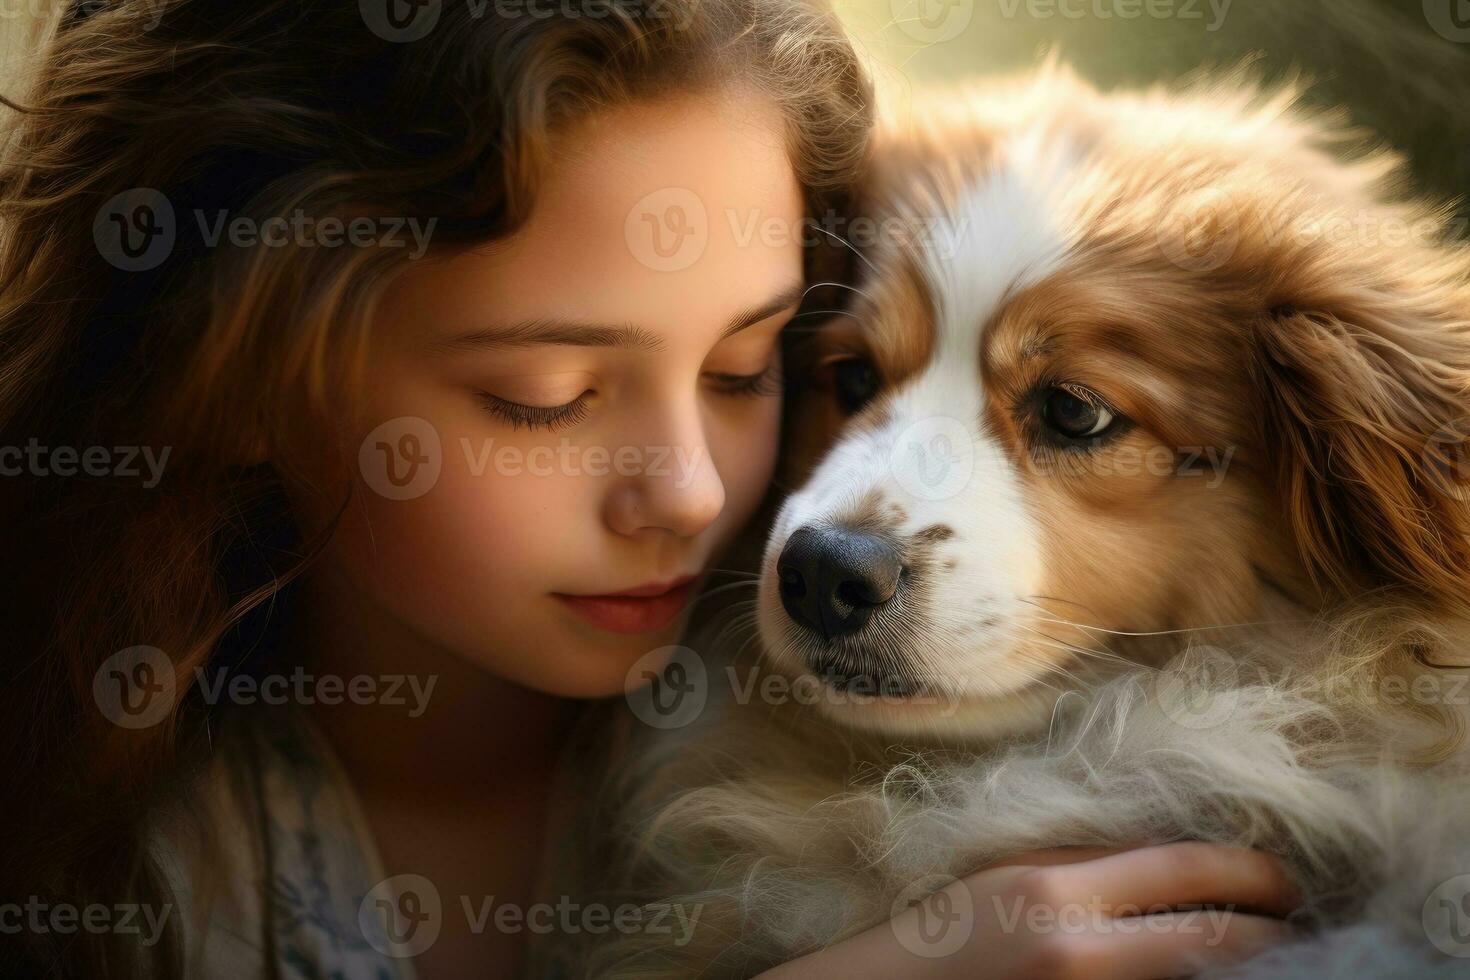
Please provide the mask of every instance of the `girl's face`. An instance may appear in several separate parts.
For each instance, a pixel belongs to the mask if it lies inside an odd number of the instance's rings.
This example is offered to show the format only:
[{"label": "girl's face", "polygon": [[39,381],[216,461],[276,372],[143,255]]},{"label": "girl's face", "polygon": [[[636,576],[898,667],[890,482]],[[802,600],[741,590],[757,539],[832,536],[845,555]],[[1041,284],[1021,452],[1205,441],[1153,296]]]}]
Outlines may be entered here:
[{"label": "girl's face", "polygon": [[802,289],[802,195],[786,155],[781,119],[768,101],[728,95],[609,110],[561,136],[530,221],[511,239],[445,259],[420,259],[392,284],[376,315],[363,425],[349,437],[359,457],[356,493],[325,558],[325,572],[370,621],[390,624],[519,684],[561,696],[603,696],[618,692],[636,660],[677,637],[701,574],[756,508],[771,480],[778,443],[779,332],[795,311]]}]

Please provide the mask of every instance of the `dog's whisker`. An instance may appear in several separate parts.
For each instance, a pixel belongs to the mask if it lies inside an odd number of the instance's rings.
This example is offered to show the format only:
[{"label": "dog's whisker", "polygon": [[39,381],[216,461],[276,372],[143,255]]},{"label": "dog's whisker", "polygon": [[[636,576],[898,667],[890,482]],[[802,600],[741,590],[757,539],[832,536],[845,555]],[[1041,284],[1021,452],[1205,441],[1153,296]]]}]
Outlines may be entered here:
[{"label": "dog's whisker", "polygon": [[1039,617],[1040,621],[1063,625],[1092,632],[1098,632],[1121,636],[1141,637],[1174,635],[1230,629],[1243,629],[1307,623],[1313,622],[1312,618],[1266,620],[1232,623],[1217,624],[1152,631],[1127,631],[1086,624],[1059,618]]},{"label": "dog's whisker", "polygon": [[706,598],[729,592],[738,589],[756,589],[759,584],[758,580],[743,580],[723,584],[706,590],[699,594],[699,598]]},{"label": "dog's whisker", "polygon": [[1022,628],[1048,641],[1047,645],[1053,648],[1067,651],[1082,657],[1114,663],[1126,666],[1136,666],[1135,662],[1110,650],[1088,648],[1069,643],[1037,629],[1023,625]]},{"label": "dog's whisker", "polygon": [[878,274],[879,270],[869,259],[848,240],[842,236],[835,233],[818,225],[812,224],[816,229],[834,239],[848,249],[874,273]]},{"label": "dog's whisker", "polygon": [[847,316],[855,319],[859,319],[858,314],[852,311],[846,310],[833,309],[831,310],[816,310],[806,311],[793,315],[792,319],[794,320],[800,317],[821,315],[834,316]]},{"label": "dog's whisker", "polygon": [[825,281],[810,284],[802,294],[803,299],[811,290],[824,286],[829,286],[848,290],[873,303],[872,297],[861,289],[850,284],[833,281]]}]

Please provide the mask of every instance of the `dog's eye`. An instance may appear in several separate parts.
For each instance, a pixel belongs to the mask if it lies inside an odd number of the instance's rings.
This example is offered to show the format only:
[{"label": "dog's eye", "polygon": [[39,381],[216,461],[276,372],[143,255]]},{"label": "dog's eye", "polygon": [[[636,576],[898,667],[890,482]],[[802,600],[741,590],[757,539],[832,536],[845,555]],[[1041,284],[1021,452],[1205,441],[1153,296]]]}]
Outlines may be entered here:
[{"label": "dog's eye", "polygon": [[1043,404],[1043,414],[1046,425],[1069,439],[1085,439],[1101,435],[1111,427],[1115,419],[1114,413],[1099,401],[1072,389],[1057,387],[1049,391]]},{"label": "dog's eye", "polygon": [[831,367],[834,390],[839,407],[846,414],[850,415],[856,412],[872,399],[878,389],[878,377],[870,361],[860,357],[848,357],[833,363]]}]

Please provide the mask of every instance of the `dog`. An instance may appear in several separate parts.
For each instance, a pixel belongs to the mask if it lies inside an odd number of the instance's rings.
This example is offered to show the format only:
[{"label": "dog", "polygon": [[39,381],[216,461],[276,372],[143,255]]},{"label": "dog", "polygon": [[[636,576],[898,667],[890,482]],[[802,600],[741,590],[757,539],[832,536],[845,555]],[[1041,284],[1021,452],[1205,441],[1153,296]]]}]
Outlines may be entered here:
[{"label": "dog", "polygon": [[[1470,515],[1461,456],[1470,408],[1470,251],[1448,231],[1449,209],[1405,194],[1402,160],[1379,148],[1360,149],[1334,117],[1303,111],[1296,90],[1263,91],[1238,74],[1179,89],[1102,94],[1054,62],[1024,78],[921,93],[884,114],[854,228],[852,302],[795,346],[789,456],[794,484],[770,530],[752,612],[765,675],[805,681],[812,698],[719,697],[684,731],[650,735],[619,782],[622,846],[609,889],[702,908],[701,928],[682,946],[639,935],[601,945],[588,969],[601,976],[749,976],[882,922],[920,893],[1001,857],[1044,846],[1210,840],[1280,853],[1304,887],[1306,939],[1251,960],[1240,975],[1453,975],[1470,953],[1470,905],[1441,893],[1470,870],[1470,785],[1460,749],[1470,596]],[[743,659],[724,634],[689,642],[710,689],[735,689]]]}]

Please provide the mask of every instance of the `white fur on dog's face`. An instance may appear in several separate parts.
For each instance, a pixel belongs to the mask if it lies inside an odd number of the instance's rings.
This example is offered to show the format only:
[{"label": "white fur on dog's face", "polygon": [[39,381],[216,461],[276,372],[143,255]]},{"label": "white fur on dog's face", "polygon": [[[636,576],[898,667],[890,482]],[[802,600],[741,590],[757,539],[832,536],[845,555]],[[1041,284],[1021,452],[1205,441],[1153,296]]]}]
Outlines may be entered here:
[{"label": "white fur on dog's face", "polygon": [[[905,633],[904,623],[922,624],[922,642],[909,652],[905,676],[943,678],[944,683],[901,704],[889,697],[875,698],[851,717],[857,724],[872,723],[875,711],[885,715],[884,725],[900,725],[915,706],[927,724],[967,702],[985,703],[987,712],[1024,691],[1028,703],[1046,696],[1029,690],[1047,668],[1020,657],[973,657],[973,651],[1001,649],[1041,583],[1042,542],[1023,498],[1024,489],[1003,446],[981,426],[987,394],[975,368],[981,359],[979,325],[989,321],[1004,296],[1053,272],[1066,248],[1065,232],[1053,222],[1047,195],[1011,166],[973,189],[959,208],[926,230],[929,239],[920,273],[934,299],[938,321],[928,365],[886,399],[882,419],[841,439],[804,485],[787,499],[770,538],[765,564],[767,585],[782,547],[793,530],[811,525],[881,522],[885,532],[909,542],[922,542],[909,561],[944,562],[900,593],[885,613],[886,633]],[[801,670],[802,631],[788,620],[770,587],[761,596],[761,619],[772,650]],[[1017,718],[959,718],[967,730],[997,722],[1009,730]]]},{"label": "white fur on dog's face", "polygon": [[[1016,93],[956,94],[880,139],[866,206],[879,227],[903,228],[864,248],[855,303],[813,340],[814,384],[793,403],[795,457],[806,457],[806,478],[786,501],[767,544],[757,616],[767,656],[784,672],[822,675],[830,687],[821,707],[849,725],[902,733],[991,737],[1043,726],[1062,692],[1123,662],[1158,662],[1185,638],[1259,618],[1267,607],[1311,613],[1371,591],[1429,609],[1465,602],[1470,573],[1464,494],[1442,492],[1458,451],[1433,435],[1470,412],[1463,392],[1470,389],[1470,258],[1431,239],[1401,247],[1314,232],[1344,221],[1414,224],[1429,213],[1417,205],[1384,203],[1382,161],[1344,164],[1321,149],[1327,138],[1291,115],[1283,99],[1256,104],[1230,85],[1190,98],[1101,96],[1062,73],[1043,74]],[[793,534],[858,538],[885,555],[884,597],[847,622],[816,618],[788,591]],[[1081,437],[1057,437],[1046,406],[1061,391],[1112,422]],[[831,368],[856,357],[872,364],[877,387],[864,402],[836,407]]]}]

